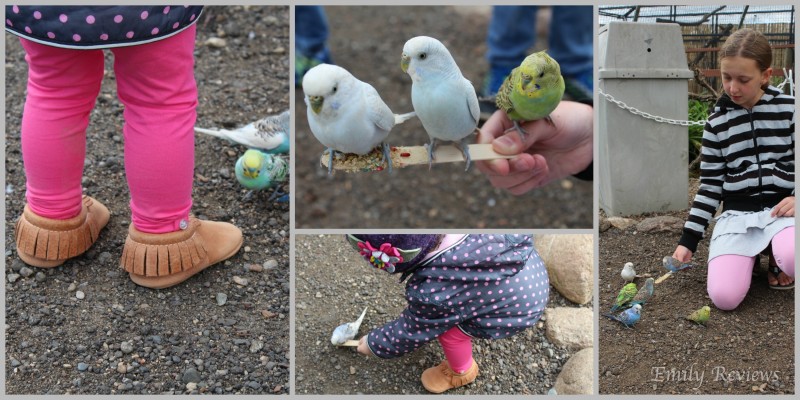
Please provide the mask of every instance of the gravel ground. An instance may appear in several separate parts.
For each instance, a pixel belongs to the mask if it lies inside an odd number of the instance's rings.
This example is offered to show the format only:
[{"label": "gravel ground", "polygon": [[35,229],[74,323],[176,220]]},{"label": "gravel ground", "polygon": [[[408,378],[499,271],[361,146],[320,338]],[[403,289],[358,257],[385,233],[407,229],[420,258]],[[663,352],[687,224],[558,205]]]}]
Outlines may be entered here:
[{"label": "gravel ground", "polygon": [[[296,163],[296,223],[298,228],[559,228],[592,228],[592,184],[569,178],[517,197],[495,188],[474,167],[466,173],[462,163],[436,164],[430,172],[423,166],[398,169],[389,176],[386,172],[349,174],[339,172],[328,178],[327,170],[318,164],[324,147],[313,137],[308,127],[302,89],[298,88],[295,101],[297,158]],[[411,79],[399,68],[400,54],[406,40],[419,35],[432,36],[444,42],[467,78],[479,89],[488,67],[485,57],[489,7],[444,7],[326,7],[331,34],[329,44],[335,63],[348,70],[357,78],[373,85],[394,112],[403,113],[413,110],[410,97]],[[412,119],[394,129],[389,137],[390,145],[422,145],[429,139],[418,119]],[[546,17],[537,27],[546,33]],[[538,40],[539,50],[547,41]]]},{"label": "gravel ground", "polygon": [[[345,241],[342,235],[296,235],[296,356],[296,394],[414,394],[427,393],[419,381],[422,371],[439,363],[444,357],[439,344],[431,344],[401,358],[386,360],[366,357],[355,352],[354,348],[338,348],[330,345],[330,336],[334,328],[342,323],[355,320],[366,306],[368,310],[357,338],[397,317],[405,307],[403,284],[398,283],[398,276],[372,269]],[[553,385],[564,363],[574,352],[553,345],[545,337],[542,319],[537,327],[503,340],[475,340],[474,345],[474,356],[479,365],[480,374],[475,382],[462,388],[451,390],[447,394],[546,394]],[[559,295],[557,291],[551,288],[548,307],[579,307]]]},{"label": "gravel ground", "polygon": [[[177,287],[156,291],[135,286],[118,266],[130,218],[123,163],[122,107],[116,98],[113,70],[107,56],[107,76],[90,121],[84,179],[85,192],[104,202],[113,213],[110,221],[91,251],[54,269],[29,268],[16,258],[13,223],[24,207],[24,176],[20,152],[19,129],[27,72],[19,40],[6,34],[6,96],[7,116],[6,155],[6,332],[5,365],[6,389],[9,394],[212,393],[244,394],[289,393],[289,204],[267,204],[267,193],[260,193],[248,202],[241,202],[244,191],[233,178],[234,162],[245,149],[210,137],[197,137],[193,212],[200,217],[233,222],[244,230],[244,249],[224,263],[206,270]],[[205,127],[235,127],[289,107],[289,7],[208,7],[199,21],[196,54],[196,74],[200,95],[197,125]],[[225,36],[227,46],[215,49],[203,44],[211,36]]]},{"label": "gravel ground", "polygon": [[[794,291],[769,290],[765,273],[754,277],[746,298],[735,311],[722,311],[714,307],[707,295],[706,282],[708,239],[703,239],[693,260],[697,268],[685,270],[657,285],[653,299],[643,307],[641,321],[632,329],[625,329],[622,324],[600,317],[599,381],[601,394],[793,394],[795,390],[794,328],[795,324]],[[637,274],[649,274],[656,278],[667,272],[661,267],[661,259],[675,250],[681,232],[640,233],[633,227],[624,231],[612,228],[600,234],[599,288],[601,310],[609,310],[623,282],[619,274],[625,262],[634,262]],[[712,307],[710,320],[705,328],[684,320],[684,316],[705,305]],[[659,215],[670,215],[685,219],[687,211]],[[693,179],[691,187],[696,191],[698,182]],[[763,258],[761,267],[766,269],[767,261]]]}]

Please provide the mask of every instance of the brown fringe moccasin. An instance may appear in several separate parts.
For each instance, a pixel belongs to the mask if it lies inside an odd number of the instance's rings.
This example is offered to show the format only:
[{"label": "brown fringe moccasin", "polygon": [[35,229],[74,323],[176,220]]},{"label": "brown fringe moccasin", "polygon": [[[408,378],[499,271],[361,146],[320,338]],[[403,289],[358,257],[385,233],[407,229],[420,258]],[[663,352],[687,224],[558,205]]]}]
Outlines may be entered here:
[{"label": "brown fringe moccasin", "polygon": [[452,370],[447,360],[444,360],[437,366],[426,369],[421,376],[421,381],[425,389],[432,393],[441,393],[451,389],[463,386],[473,382],[477,377],[479,373],[478,366],[474,359],[471,366],[465,371],[459,374]]},{"label": "brown fringe moccasin", "polygon": [[21,216],[16,223],[15,229],[16,247],[20,259],[28,265],[44,268],[51,268],[61,265],[68,259],[82,254],[88,250],[97,239],[101,230],[106,226],[110,217],[110,212],[104,205],[91,197],[84,195],[82,209],[78,216],[64,220],[59,220],[42,217],[37,215],[26,205]]},{"label": "brown fringe moccasin", "polygon": [[131,223],[129,233],[124,246],[121,261],[121,267],[128,272],[132,281],[141,286],[157,289],[170,287],[186,280],[209,266],[229,258],[238,252],[243,242],[242,231],[230,223],[199,220],[191,216],[187,228],[175,232],[156,234],[140,232]]}]

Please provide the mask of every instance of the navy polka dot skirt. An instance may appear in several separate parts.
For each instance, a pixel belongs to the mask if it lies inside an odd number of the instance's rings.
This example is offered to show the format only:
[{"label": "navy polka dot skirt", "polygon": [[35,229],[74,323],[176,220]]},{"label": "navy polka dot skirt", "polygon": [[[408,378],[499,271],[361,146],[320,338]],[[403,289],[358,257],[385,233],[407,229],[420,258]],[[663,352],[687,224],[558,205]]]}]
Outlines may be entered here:
[{"label": "navy polka dot skirt", "polygon": [[195,23],[202,12],[202,6],[6,6],[6,31],[36,42],[63,48],[84,49],[91,49],[127,46],[156,41],[176,34]]},{"label": "navy polka dot skirt", "polygon": [[532,239],[525,235],[488,235],[468,235],[459,243],[441,251],[413,272],[406,285],[406,298],[408,305],[399,318],[369,333],[368,344],[373,353],[382,358],[394,358],[411,352],[456,326],[471,337],[487,339],[499,339],[513,335],[535,325],[547,305],[549,293],[549,281],[545,265],[534,248]]}]

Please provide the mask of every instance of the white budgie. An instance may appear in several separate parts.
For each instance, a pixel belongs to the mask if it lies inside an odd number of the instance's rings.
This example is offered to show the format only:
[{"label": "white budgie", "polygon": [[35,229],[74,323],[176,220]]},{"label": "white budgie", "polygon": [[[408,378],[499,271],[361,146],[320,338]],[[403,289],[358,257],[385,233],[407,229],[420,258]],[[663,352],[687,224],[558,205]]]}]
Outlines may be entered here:
[{"label": "white budgie", "polygon": [[287,110],[277,115],[272,115],[234,130],[214,130],[195,127],[196,132],[226,139],[241,144],[250,148],[254,148],[270,154],[288,154],[290,149],[290,112]]},{"label": "white budgie", "polygon": [[412,102],[416,113],[431,140],[428,151],[430,166],[432,162],[437,140],[458,142],[466,160],[466,168],[468,171],[471,161],[468,149],[468,138],[476,129],[479,118],[479,104],[475,90],[470,81],[463,77],[458,66],[448,50],[440,41],[430,37],[418,36],[407,41],[403,48],[401,67],[412,79]]},{"label": "white budgie", "polygon": [[308,122],[313,134],[330,152],[329,173],[332,172],[334,152],[349,153],[363,155],[368,153],[378,146],[382,146],[384,159],[391,173],[391,160],[388,145],[385,141],[391,129],[396,125],[414,117],[414,112],[396,116],[383,101],[375,89],[370,85],[357,79],[344,68],[327,64],[321,64],[309,70],[304,77],[302,83],[307,109]]},{"label": "white budgie", "polygon": [[360,316],[356,321],[343,324],[337,327],[334,331],[331,338],[331,343],[335,345],[341,345],[350,340],[354,339],[357,333],[364,318],[367,308],[365,308]]}]

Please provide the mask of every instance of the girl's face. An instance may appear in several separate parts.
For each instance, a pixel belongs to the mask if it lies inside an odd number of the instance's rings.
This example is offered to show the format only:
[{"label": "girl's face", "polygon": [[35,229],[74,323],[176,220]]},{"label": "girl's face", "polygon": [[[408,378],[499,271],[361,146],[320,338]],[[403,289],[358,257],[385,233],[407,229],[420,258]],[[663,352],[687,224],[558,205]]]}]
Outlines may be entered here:
[{"label": "girl's face", "polygon": [[721,72],[724,90],[733,101],[735,103],[741,106],[749,109],[753,107],[761,97],[764,92],[761,87],[768,82],[771,75],[772,69],[770,68],[764,71],[760,71],[755,60],[737,56],[726,57],[721,60]]}]

